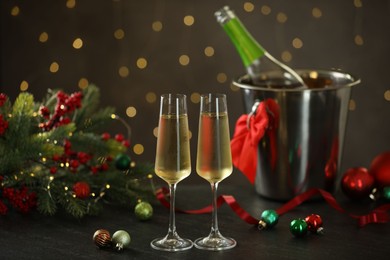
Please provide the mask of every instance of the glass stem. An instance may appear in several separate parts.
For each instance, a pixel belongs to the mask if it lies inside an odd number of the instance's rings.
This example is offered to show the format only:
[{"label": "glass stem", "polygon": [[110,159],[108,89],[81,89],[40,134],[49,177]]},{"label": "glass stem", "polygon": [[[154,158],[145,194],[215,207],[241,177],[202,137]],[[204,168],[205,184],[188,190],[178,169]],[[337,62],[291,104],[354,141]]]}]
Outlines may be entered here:
[{"label": "glass stem", "polygon": [[217,210],[217,194],[218,182],[213,182],[211,183],[212,199],[212,221],[210,237],[215,237],[219,235],[218,223]]},{"label": "glass stem", "polygon": [[175,222],[175,197],[176,187],[176,183],[174,184],[169,184],[170,200],[170,210],[169,223],[169,227],[167,237],[169,239],[174,238],[177,236]]}]

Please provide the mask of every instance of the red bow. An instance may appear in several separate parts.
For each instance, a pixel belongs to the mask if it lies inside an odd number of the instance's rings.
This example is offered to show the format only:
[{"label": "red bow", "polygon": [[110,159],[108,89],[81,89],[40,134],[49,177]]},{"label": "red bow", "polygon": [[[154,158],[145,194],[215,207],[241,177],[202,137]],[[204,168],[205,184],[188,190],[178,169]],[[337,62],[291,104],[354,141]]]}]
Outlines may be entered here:
[{"label": "red bow", "polygon": [[266,129],[268,126],[269,121],[264,102],[254,105],[254,109],[251,114],[241,116],[236,122],[235,131],[233,138],[231,141],[231,146],[232,158],[234,166],[240,170],[249,180],[253,185],[255,179],[257,164],[258,144],[265,133]]}]

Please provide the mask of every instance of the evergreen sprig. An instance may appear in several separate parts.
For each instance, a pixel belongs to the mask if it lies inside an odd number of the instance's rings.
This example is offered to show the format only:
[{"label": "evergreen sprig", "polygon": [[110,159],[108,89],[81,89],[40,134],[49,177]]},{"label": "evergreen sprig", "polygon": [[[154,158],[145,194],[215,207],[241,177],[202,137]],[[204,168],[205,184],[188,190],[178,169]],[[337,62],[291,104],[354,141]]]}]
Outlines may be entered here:
[{"label": "evergreen sprig", "polygon": [[[107,203],[132,206],[140,199],[149,200],[153,197],[151,174],[153,167],[149,164],[137,164],[133,162],[125,170],[116,168],[116,157],[129,157],[126,144],[121,140],[109,137],[109,133],[103,133],[103,128],[110,121],[118,117],[113,116],[115,111],[113,107],[99,108],[100,91],[96,86],[90,85],[82,92],[76,92],[70,95],[58,90],[49,90],[45,100],[35,103],[33,95],[25,92],[20,94],[13,104],[4,94],[0,94],[0,204],[18,209],[24,212],[35,206],[40,213],[47,215],[54,215],[61,208],[76,218],[80,218],[86,215],[97,215],[103,208],[103,204]],[[23,196],[23,201],[27,201],[23,207],[14,203],[16,196]]]}]

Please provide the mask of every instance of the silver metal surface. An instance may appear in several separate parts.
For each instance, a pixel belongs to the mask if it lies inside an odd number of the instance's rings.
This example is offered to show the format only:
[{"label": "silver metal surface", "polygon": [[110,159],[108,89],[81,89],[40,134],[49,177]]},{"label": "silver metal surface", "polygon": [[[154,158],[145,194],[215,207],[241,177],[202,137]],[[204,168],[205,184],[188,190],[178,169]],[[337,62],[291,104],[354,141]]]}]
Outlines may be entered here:
[{"label": "silver metal surface", "polygon": [[315,86],[315,88],[305,89],[277,89],[251,85],[246,75],[233,82],[233,84],[241,89],[246,113],[251,113],[253,105],[258,101],[266,102],[270,123],[264,136],[258,145],[258,156],[255,186],[257,193],[267,198],[278,200],[287,200],[311,188],[321,188],[333,193],[338,177],[343,147],[351,89],[351,87],[360,83],[359,79],[351,75],[337,71],[319,70],[296,70],[309,86]]}]

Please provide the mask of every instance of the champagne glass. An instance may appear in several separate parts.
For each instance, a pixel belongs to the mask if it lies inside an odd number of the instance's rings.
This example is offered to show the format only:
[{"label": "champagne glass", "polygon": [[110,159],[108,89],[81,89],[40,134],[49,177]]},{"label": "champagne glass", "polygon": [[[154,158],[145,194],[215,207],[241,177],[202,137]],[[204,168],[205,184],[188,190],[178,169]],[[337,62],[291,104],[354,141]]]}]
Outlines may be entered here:
[{"label": "champagne glass", "polygon": [[181,94],[165,94],[161,96],[160,105],[160,111],[158,132],[155,167],[155,174],[168,183],[170,194],[170,212],[168,233],[165,237],[156,239],[151,242],[151,247],[158,250],[169,251],[180,251],[190,249],[193,245],[192,241],[188,239],[184,239],[179,236],[176,230],[175,221],[175,192],[177,183],[189,176],[191,171],[190,150],[188,122],[186,96]]},{"label": "champagne glass", "polygon": [[201,249],[218,251],[228,249],[235,247],[237,243],[234,239],[222,236],[218,228],[217,207],[217,192],[218,184],[232,173],[232,159],[230,145],[230,138],[226,98],[225,94],[207,94],[201,96],[201,106],[200,111],[196,169],[199,176],[205,179],[211,184],[212,196],[212,224],[210,234],[206,237],[198,238],[194,243],[197,248]]}]

